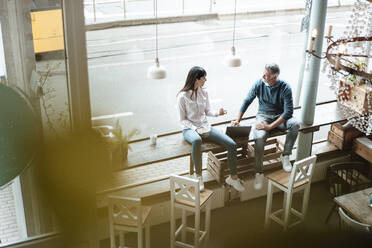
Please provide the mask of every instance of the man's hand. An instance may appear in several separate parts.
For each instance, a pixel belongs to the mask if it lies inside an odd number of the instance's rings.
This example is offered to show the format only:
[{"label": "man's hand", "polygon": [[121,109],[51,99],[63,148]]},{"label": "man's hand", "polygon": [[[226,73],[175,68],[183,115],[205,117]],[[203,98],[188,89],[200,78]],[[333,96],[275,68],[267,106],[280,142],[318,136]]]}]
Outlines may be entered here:
[{"label": "man's hand", "polygon": [[219,115],[222,115],[227,114],[227,110],[226,110],[222,108],[220,108],[219,111]]},{"label": "man's hand", "polygon": [[262,122],[256,125],[256,129],[258,130],[262,130],[269,131],[272,129],[270,125],[265,122],[262,121]]},{"label": "man's hand", "polygon": [[240,122],[236,120],[232,121],[231,122],[231,126],[239,126]]}]

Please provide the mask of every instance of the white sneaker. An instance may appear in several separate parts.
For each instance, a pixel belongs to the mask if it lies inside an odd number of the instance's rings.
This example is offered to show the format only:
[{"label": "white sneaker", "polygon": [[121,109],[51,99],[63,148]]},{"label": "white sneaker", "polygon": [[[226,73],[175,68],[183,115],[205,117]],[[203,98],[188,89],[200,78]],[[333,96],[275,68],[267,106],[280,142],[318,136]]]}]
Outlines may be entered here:
[{"label": "white sneaker", "polygon": [[289,155],[281,155],[282,166],[284,171],[289,172],[291,172],[292,168],[292,166],[290,160]]},{"label": "white sneaker", "polygon": [[197,176],[197,178],[199,181],[199,190],[202,191],[204,190],[204,185],[202,176]]},{"label": "white sneaker", "polygon": [[262,189],[263,185],[264,175],[263,173],[256,173],[254,183],[254,188],[255,190],[259,190]]},{"label": "white sneaker", "polygon": [[237,191],[242,192],[246,189],[244,187],[241,183],[239,179],[232,179],[231,174],[230,176],[226,178],[225,182],[230,185],[234,187]]}]

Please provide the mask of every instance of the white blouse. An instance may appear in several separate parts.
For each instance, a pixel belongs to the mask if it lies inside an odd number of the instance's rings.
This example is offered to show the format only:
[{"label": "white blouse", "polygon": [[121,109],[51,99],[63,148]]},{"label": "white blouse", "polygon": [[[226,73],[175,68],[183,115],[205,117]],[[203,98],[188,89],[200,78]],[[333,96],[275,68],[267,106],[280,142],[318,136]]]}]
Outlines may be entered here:
[{"label": "white blouse", "polygon": [[210,128],[210,124],[208,123],[207,116],[213,116],[215,117],[219,115],[217,111],[211,110],[210,103],[207,91],[199,86],[196,96],[194,92],[191,99],[192,90],[185,92],[180,92],[177,97],[177,101],[179,110],[180,120],[182,129],[190,129],[195,130],[199,128]]}]

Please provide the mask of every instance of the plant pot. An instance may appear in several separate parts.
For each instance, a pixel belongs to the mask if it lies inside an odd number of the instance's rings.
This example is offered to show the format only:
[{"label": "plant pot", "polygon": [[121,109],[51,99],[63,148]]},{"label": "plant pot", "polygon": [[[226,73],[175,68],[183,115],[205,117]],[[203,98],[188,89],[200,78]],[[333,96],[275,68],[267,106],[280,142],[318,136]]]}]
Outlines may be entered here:
[{"label": "plant pot", "polygon": [[128,157],[128,147],[126,146],[122,146],[123,160],[123,161],[127,161]]}]

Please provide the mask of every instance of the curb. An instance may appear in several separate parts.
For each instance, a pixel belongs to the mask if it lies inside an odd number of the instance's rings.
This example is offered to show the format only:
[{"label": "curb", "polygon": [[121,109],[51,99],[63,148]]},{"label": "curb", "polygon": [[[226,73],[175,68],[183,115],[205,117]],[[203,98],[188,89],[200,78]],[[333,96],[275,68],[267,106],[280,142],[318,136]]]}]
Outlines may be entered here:
[{"label": "curb", "polygon": [[[86,31],[91,31],[100,30],[119,27],[123,27],[145,25],[151,25],[156,24],[156,21],[160,24],[171,23],[186,22],[206,20],[212,19],[227,18],[233,17],[235,13],[224,13],[220,14],[216,13],[208,13],[210,14],[188,15],[180,16],[176,16],[160,17],[156,20],[156,18],[149,18],[126,20],[122,20],[102,23],[90,24],[86,25]],[[242,12],[236,13],[238,17],[249,17],[261,15],[279,14],[277,13],[286,14],[301,13],[305,11],[305,8],[295,8],[291,9],[284,9],[268,10],[254,11]],[[340,10],[349,8],[352,5],[347,5],[339,6],[329,6],[328,9],[333,10],[337,9]]]},{"label": "curb", "polygon": [[139,19],[127,20],[108,22],[104,23],[92,24],[86,25],[86,31],[100,30],[105,29],[119,27],[133,26],[144,25],[156,24],[156,21],[160,24],[169,23],[186,22],[203,20],[214,19],[218,19],[218,14],[216,13],[210,13],[212,14],[192,15],[179,16],[173,17],[175,16],[169,17],[161,17],[156,20],[157,19],[155,18],[151,18]]}]

